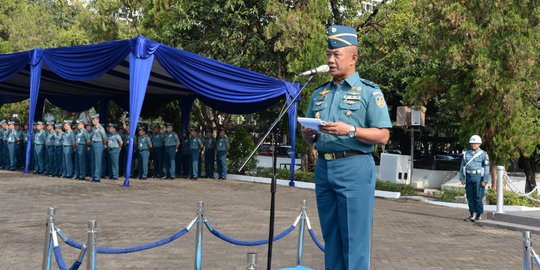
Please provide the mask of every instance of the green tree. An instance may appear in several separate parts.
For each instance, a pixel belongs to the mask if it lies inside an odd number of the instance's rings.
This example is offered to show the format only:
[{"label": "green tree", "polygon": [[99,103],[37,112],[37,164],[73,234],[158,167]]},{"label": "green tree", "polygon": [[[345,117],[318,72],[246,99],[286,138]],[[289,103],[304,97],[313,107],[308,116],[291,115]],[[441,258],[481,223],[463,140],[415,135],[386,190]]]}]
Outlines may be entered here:
[{"label": "green tree", "polygon": [[[229,161],[230,171],[237,172],[247,156],[248,156],[255,146],[250,134],[243,127],[239,127],[234,133],[234,136],[230,143],[230,148],[234,151],[230,151],[229,157]],[[253,157],[247,164],[244,169],[244,171],[254,171],[257,166],[257,160]]]},{"label": "green tree", "polygon": [[[421,21],[421,31],[426,37],[420,46],[415,46],[422,54],[426,68],[422,70],[422,74],[412,79],[406,96],[407,100],[418,105],[425,104],[431,99],[444,97],[447,101],[444,105],[457,112],[461,123],[459,130],[463,144],[473,133],[483,136],[485,146],[494,164],[505,164],[521,155],[527,157],[532,155],[540,142],[538,136],[540,129],[538,122],[540,112],[539,99],[540,87],[538,83],[540,74],[538,58],[540,53],[539,27],[540,9],[537,1],[522,1],[480,0],[462,1],[440,0],[416,0],[415,14]],[[534,172],[527,171],[529,187],[534,187]]]}]

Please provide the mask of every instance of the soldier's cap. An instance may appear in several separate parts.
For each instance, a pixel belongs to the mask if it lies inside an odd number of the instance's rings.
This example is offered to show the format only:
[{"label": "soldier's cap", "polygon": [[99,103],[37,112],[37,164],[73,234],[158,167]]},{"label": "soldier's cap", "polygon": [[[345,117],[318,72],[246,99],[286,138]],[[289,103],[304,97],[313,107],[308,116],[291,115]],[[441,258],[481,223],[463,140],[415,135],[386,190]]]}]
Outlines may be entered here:
[{"label": "soldier's cap", "polygon": [[47,126],[48,125],[54,126],[54,122],[50,121],[46,122]]},{"label": "soldier's cap", "polygon": [[64,120],[63,123],[66,124],[70,125],[74,122],[71,120]]},{"label": "soldier's cap", "polygon": [[115,129],[118,129],[118,125],[116,124],[110,123],[108,126]]},{"label": "soldier's cap", "polygon": [[13,121],[8,121],[8,125],[13,125],[16,123]]},{"label": "soldier's cap", "polygon": [[55,128],[62,128],[63,127],[62,123],[59,122],[55,124]]},{"label": "soldier's cap", "polygon": [[138,131],[142,130],[146,132],[146,128],[143,126],[138,126],[137,128],[137,132]]},{"label": "soldier's cap", "polygon": [[190,130],[193,131],[198,131],[198,128],[196,127],[191,127]]},{"label": "soldier's cap", "polygon": [[39,125],[43,125],[43,122],[41,121],[37,121],[36,124]]},{"label": "soldier's cap", "polygon": [[328,49],[333,49],[350,46],[358,46],[358,42],[357,33],[355,29],[351,27],[339,25],[332,25],[327,28],[328,44]]},{"label": "soldier's cap", "polygon": [[14,125],[16,126],[20,126],[20,122],[16,121],[13,122],[15,122]]},{"label": "soldier's cap", "polygon": [[152,128],[158,128],[161,126],[157,123],[156,123],[152,125]]},{"label": "soldier's cap", "polygon": [[99,120],[100,115],[99,114],[95,114],[90,117],[93,119],[98,119]]},{"label": "soldier's cap", "polygon": [[0,120],[0,125],[2,125],[6,123],[6,121],[4,120]]},{"label": "soldier's cap", "polygon": [[85,125],[86,125],[85,121],[81,119],[77,119],[79,120],[76,120],[76,124],[81,124],[81,123]]},{"label": "soldier's cap", "polygon": [[165,123],[165,127],[173,127],[173,124],[171,123]]}]

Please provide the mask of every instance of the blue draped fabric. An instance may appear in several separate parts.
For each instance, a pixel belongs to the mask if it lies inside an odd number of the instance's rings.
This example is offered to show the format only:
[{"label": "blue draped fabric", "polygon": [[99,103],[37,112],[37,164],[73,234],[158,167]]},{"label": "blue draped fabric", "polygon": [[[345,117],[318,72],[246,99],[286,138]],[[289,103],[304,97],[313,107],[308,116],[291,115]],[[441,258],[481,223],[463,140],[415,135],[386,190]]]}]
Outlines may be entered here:
[{"label": "blue draped fabric", "polygon": [[154,58],[153,54],[150,55],[146,54],[152,51],[144,48],[152,46],[145,46],[144,39],[137,39],[135,54],[131,52],[130,57],[130,122],[128,156],[127,161],[125,179],[123,186],[129,186],[129,180],[131,171],[131,167],[133,155],[133,143],[138,121],[144,100],[147,86]]},{"label": "blue draped fabric", "polygon": [[186,96],[188,97],[184,97],[181,101],[181,131],[185,131],[189,130],[189,124],[190,114],[195,97],[193,96]]},{"label": "blue draped fabric", "polygon": [[123,40],[119,41],[115,41],[89,45],[79,45],[75,46],[46,49],[43,58],[48,67],[55,73],[63,78],[70,80],[77,81],[89,80],[98,78],[118,65],[127,57],[130,52],[129,40]]},{"label": "blue draped fabric", "polygon": [[285,94],[286,90],[286,85],[283,81],[211,59],[195,54],[163,45],[158,47],[155,53],[157,59],[163,68],[174,78],[179,82],[194,92],[210,99],[231,103],[254,103],[268,100]]},{"label": "blue draped fabric", "polygon": [[[296,155],[295,148],[295,142],[297,123],[297,110],[299,99],[297,99],[295,103],[290,107],[288,112],[289,132],[291,140],[291,154],[290,179],[289,186],[294,186],[295,164]],[[299,91],[299,86],[300,85],[296,84],[289,89],[291,89],[290,94],[286,94],[287,104],[289,104]]]},{"label": "blue draped fabric", "polygon": [[[37,98],[38,98],[41,75],[43,60],[42,62],[43,50],[39,49],[35,49],[32,53],[32,56],[30,60],[31,67],[30,68],[31,71],[30,76],[30,90],[29,113],[28,122],[33,124],[34,120],[34,116],[36,109]],[[32,145],[33,129],[29,128],[27,145],[26,152],[26,159],[24,171],[25,173],[29,173],[29,167],[32,150]]]},{"label": "blue draped fabric", "polygon": [[22,69],[28,65],[32,55],[30,50],[29,52],[24,52],[9,54],[0,55],[0,82],[7,80],[19,73]]}]

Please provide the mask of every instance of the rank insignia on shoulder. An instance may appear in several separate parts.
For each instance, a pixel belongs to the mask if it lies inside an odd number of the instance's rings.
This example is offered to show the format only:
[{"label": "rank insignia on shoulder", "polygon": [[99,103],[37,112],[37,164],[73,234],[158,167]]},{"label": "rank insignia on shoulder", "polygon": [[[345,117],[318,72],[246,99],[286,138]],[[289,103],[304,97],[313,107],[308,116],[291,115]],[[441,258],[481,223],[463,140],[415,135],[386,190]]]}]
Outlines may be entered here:
[{"label": "rank insignia on shoulder", "polygon": [[323,101],[318,101],[314,104],[317,106],[321,106],[319,105],[323,104]]},{"label": "rank insignia on shoulder", "polygon": [[330,94],[330,90],[328,89],[326,89],[322,91],[319,93],[319,95],[324,96],[328,94],[329,92]]},{"label": "rank insignia on shoulder", "polygon": [[345,101],[345,103],[349,105],[353,105],[357,103],[356,101]]},{"label": "rank insignia on shoulder", "polygon": [[320,112],[317,112],[315,115],[315,117],[316,119],[320,119]]},{"label": "rank insignia on shoulder", "polygon": [[350,88],[352,89],[350,90],[362,91],[362,89],[363,88],[354,86]]},{"label": "rank insignia on shoulder", "polygon": [[377,96],[376,98],[376,102],[379,107],[383,108],[385,106],[385,102],[383,97],[381,96]]}]

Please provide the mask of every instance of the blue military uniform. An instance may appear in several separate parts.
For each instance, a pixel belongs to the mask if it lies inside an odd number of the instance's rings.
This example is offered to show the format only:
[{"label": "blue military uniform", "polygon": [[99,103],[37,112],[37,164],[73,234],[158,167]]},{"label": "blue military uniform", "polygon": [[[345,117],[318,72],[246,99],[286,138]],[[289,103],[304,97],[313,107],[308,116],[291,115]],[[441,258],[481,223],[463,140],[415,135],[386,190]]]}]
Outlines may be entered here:
[{"label": "blue military uniform", "polygon": [[117,128],[116,124],[111,126],[115,129],[115,131],[110,133],[108,139],[109,156],[110,168],[110,175],[111,179],[115,180],[118,179],[119,175],[119,161],[120,149],[123,142],[121,137],[119,133],[116,132],[116,126]]},{"label": "blue military uniform", "polygon": [[180,170],[180,174],[186,176],[186,178],[191,176],[192,167],[191,164],[190,143],[190,137],[191,136],[187,135],[186,136],[181,138],[181,142],[180,157],[179,162],[181,166],[178,166],[177,171]]},{"label": "blue military uniform", "polygon": [[63,141],[64,133],[62,130],[62,123],[58,123],[54,126],[56,127],[55,146],[55,156],[56,172],[52,175],[59,177],[66,174],[65,173],[65,164],[63,152]]},{"label": "blue military uniform", "polygon": [[[87,162],[88,152],[88,147],[90,136],[87,130],[83,126],[83,128],[78,130],[76,134],[76,152],[79,169],[78,174],[74,176],[78,179],[84,180],[87,174],[87,169],[88,160]],[[82,123],[81,120],[77,120],[77,124]]]},{"label": "blue military uniform", "polygon": [[[165,132],[164,137],[164,143],[166,155],[165,164],[165,179],[174,179],[176,171],[175,164],[175,158],[178,151],[179,142],[179,138],[177,134],[173,131],[171,132]],[[172,126],[170,124],[166,127]]]},{"label": "blue military uniform", "polygon": [[478,216],[478,220],[483,211],[483,199],[485,192],[485,187],[482,187],[481,183],[485,182],[486,184],[490,182],[490,171],[488,153],[477,147],[476,151],[471,149],[467,150],[463,156],[461,163],[460,176],[460,180],[465,180],[466,190],[466,194],[469,210],[471,213],[471,218]]},{"label": "blue military uniform", "polygon": [[216,145],[217,167],[218,179],[222,179],[222,180],[226,179],[227,175],[227,160],[228,148],[230,145],[230,143],[227,137],[218,136]]},{"label": "blue military uniform", "polygon": [[152,142],[152,152],[154,168],[154,173],[153,171],[154,178],[159,178],[163,177],[163,173],[164,151],[164,137],[163,133],[159,132],[153,134],[151,138]]},{"label": "blue military uniform", "polygon": [[209,136],[205,136],[203,139],[203,143],[205,147],[205,153],[204,157],[205,167],[205,177],[208,178],[213,178],[214,176],[214,171],[215,157],[216,153],[215,152],[216,140],[213,136],[207,137]]},{"label": "blue military uniform", "polygon": [[5,135],[6,130],[5,129],[3,126],[5,126],[6,121],[4,120],[0,120],[0,169],[6,169],[8,168],[4,167],[4,142],[3,138]]},{"label": "blue military uniform", "polygon": [[[372,216],[376,176],[375,165],[372,154],[374,147],[349,136],[337,136],[318,132],[315,146],[319,153],[316,163],[315,176],[317,204],[321,226],[325,243],[325,268],[334,270],[347,269],[370,269],[370,251]],[[307,112],[305,117],[318,118],[324,121],[333,122],[343,122],[357,128],[391,128],[392,126],[383,94],[378,85],[361,78],[356,72],[338,84],[333,80],[317,88],[311,98]],[[331,26],[327,29],[329,50],[357,44],[356,31],[350,27],[340,26]]]},{"label": "blue military uniform", "polygon": [[[39,174],[43,174],[45,171],[45,138],[45,134],[44,130],[40,130],[38,131],[36,130],[34,137],[34,146],[36,158],[34,170],[35,173]],[[38,126],[43,124],[42,122],[38,122]]]},{"label": "blue military uniform", "polygon": [[26,130],[21,129],[19,133],[20,137],[20,142],[18,146],[19,150],[18,151],[18,162],[17,166],[20,167],[24,167],[24,166],[26,162],[25,158],[26,156],[27,139],[27,135],[28,135]]},{"label": "blue military uniform", "polygon": [[[54,175],[53,174],[56,170],[55,148],[55,141],[56,133],[54,130],[48,131],[47,129],[46,134],[46,140],[45,144],[46,148],[46,174],[50,176]],[[53,122],[47,122],[47,126],[51,125],[55,125],[54,124]]]},{"label": "blue military uniform", "polygon": [[190,178],[196,180],[199,176],[199,162],[200,158],[201,148],[203,148],[203,144],[201,138],[198,136],[191,136],[190,141],[189,139],[189,144],[191,163],[192,166],[191,171],[192,172]]},{"label": "blue military uniform", "polygon": [[[99,123],[93,127],[91,136],[93,159],[93,166],[92,170],[93,172],[92,177],[92,181],[99,182],[101,178],[103,173],[102,168],[104,158],[103,154],[104,150],[104,142],[106,142],[107,135],[103,127]],[[93,115],[92,118],[95,119],[99,119],[99,115]]]},{"label": "blue military uniform", "polygon": [[[13,171],[15,171],[17,165],[16,146],[20,141],[18,131],[13,127],[12,129],[11,126],[9,132],[7,136],[7,140],[9,159],[9,165],[8,170]],[[9,125],[14,125],[14,122],[10,122]]]},{"label": "blue military uniform", "polygon": [[[74,175],[74,169],[73,152],[76,145],[76,140],[75,133],[70,128],[64,132],[64,134],[62,143],[63,147],[63,158],[64,166],[65,170],[62,176],[65,178],[72,178]],[[67,125],[71,125],[72,121],[67,120],[63,122]]]},{"label": "blue military uniform", "polygon": [[137,147],[139,159],[138,171],[139,179],[146,179],[148,174],[149,152],[149,151],[152,147],[152,143],[150,137],[145,134],[137,137]]},{"label": "blue military uniform", "polygon": [[4,120],[4,122],[2,125],[2,135],[1,139],[2,143],[1,144],[2,148],[0,150],[2,153],[0,162],[1,168],[6,170],[9,169],[9,160],[8,141],[7,143],[9,133],[10,133],[9,129],[7,128],[7,124]]}]

